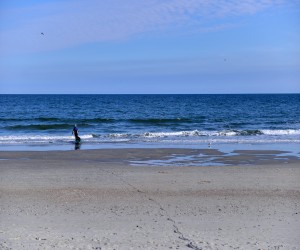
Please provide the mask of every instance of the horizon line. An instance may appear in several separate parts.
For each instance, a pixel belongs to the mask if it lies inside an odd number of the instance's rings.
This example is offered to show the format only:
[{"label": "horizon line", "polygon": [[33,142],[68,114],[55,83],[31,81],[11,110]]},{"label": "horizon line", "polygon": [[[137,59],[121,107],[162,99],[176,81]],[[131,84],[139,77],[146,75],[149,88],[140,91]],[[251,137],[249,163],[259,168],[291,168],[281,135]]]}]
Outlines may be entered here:
[{"label": "horizon line", "polygon": [[289,92],[275,93],[270,92],[268,93],[92,93],[94,94],[88,93],[0,93],[0,95],[271,95],[290,94],[300,94],[300,93],[287,93]]}]

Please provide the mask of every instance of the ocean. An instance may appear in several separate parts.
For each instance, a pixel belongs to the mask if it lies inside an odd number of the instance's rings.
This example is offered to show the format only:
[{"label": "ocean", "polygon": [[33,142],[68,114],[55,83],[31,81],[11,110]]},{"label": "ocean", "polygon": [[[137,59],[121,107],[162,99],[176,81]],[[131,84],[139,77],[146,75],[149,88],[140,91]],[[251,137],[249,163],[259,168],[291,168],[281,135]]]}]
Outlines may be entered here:
[{"label": "ocean", "polygon": [[296,144],[300,142],[300,94],[255,94],[221,95],[207,94],[209,95],[0,95],[0,148],[19,145],[26,146],[52,146],[73,145],[74,141],[72,134],[73,125],[77,124],[82,142],[82,147],[145,147],[150,146],[169,147],[183,147],[187,146],[225,144],[229,145],[238,144]]}]

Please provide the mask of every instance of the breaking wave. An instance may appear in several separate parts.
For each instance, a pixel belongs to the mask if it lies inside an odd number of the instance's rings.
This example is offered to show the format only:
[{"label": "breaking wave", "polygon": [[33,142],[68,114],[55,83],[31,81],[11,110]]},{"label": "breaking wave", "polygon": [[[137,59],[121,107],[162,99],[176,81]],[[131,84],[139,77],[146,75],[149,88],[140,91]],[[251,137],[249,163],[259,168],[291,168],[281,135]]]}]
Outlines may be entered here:
[{"label": "breaking wave", "polygon": [[[166,132],[154,132],[132,133],[118,133],[96,134],[81,134],[80,136],[83,142],[92,144],[97,143],[103,143],[126,142],[130,143],[151,142],[161,143],[168,142],[178,142],[176,143],[185,142],[204,142],[211,141],[223,143],[224,142],[233,143],[246,142],[300,142],[300,130],[286,129],[288,130],[235,130],[213,131],[200,131],[196,130],[190,131]],[[0,144],[46,144],[50,143],[65,144],[75,141],[73,135],[54,135],[44,134],[40,135],[32,134],[24,134],[20,135],[6,135],[0,136]],[[38,130],[43,130],[43,128],[39,126]],[[54,124],[53,128],[57,128]]]},{"label": "breaking wave", "polygon": [[[154,138],[171,137],[184,137],[213,136],[249,136],[268,135],[272,136],[283,135],[300,135],[300,129],[298,130],[294,130],[290,129],[288,130],[235,130],[213,131],[200,131],[196,130],[190,131],[166,132],[147,132],[140,134],[125,134],[119,133],[109,134],[109,136],[114,137],[150,137]],[[96,137],[98,136],[96,135],[92,135]]]}]

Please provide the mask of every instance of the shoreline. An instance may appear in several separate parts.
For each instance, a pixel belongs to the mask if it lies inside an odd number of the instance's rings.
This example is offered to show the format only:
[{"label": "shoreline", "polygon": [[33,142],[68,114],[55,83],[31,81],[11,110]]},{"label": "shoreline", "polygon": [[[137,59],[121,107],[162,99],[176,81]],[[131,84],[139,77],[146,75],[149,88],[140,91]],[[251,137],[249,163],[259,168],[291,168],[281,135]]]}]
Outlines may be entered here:
[{"label": "shoreline", "polygon": [[[228,154],[215,149],[179,149],[169,148],[139,149],[103,149],[97,150],[16,152],[0,151],[0,219],[0,249],[102,249],[230,249],[299,249],[300,201],[300,159],[293,156],[285,156],[283,151],[265,150],[243,150]],[[217,161],[210,157],[217,157],[225,163],[231,161],[231,166],[205,165],[188,166],[189,162],[195,161],[194,157],[206,158],[213,163]],[[171,162],[171,165],[159,165],[157,161]],[[234,164],[251,159],[251,164]],[[277,155],[281,155],[289,161],[277,159]],[[152,164],[141,164],[152,160]],[[132,163],[140,161],[137,166]]]},{"label": "shoreline", "polygon": [[70,142],[69,144],[51,144],[53,143],[45,144],[0,144],[0,151],[61,151],[84,150],[106,149],[139,148],[176,148],[199,149],[216,149],[227,152],[231,150],[253,150],[257,149],[266,150],[274,150],[289,151],[300,155],[299,142],[259,142],[253,143],[249,142],[238,143],[240,142],[232,143],[233,142],[225,143],[219,142],[214,144],[213,140],[211,143],[177,143],[148,143],[150,142],[142,143],[124,143],[120,142],[116,143],[86,143],[84,142],[78,145],[74,144],[74,142]]},{"label": "shoreline", "polygon": [[291,151],[282,149],[281,147],[268,147],[268,145],[263,145],[260,149],[256,149],[256,145],[243,145],[247,147],[241,148],[240,145],[236,148],[231,144],[232,148],[228,147],[205,148],[185,147],[187,148],[169,147],[148,147],[138,148],[134,147],[122,148],[110,148],[75,150],[55,150],[9,151],[0,151],[0,161],[4,161],[16,159],[22,160],[27,159],[27,160],[46,157],[49,158],[57,156],[73,157],[74,159],[90,161],[92,159],[96,159],[100,162],[103,161],[107,164],[105,155],[109,155],[111,161],[123,165],[148,166],[223,166],[246,165],[262,165],[279,164],[300,163],[300,152],[295,148]]}]

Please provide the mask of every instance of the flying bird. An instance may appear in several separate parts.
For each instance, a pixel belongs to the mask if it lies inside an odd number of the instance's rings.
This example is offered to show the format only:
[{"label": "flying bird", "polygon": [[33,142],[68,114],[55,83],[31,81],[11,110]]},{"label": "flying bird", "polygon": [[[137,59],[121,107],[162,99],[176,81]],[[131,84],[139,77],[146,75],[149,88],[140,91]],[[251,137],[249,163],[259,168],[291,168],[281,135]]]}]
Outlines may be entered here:
[{"label": "flying bird", "polygon": [[41,31],[41,35],[44,35],[43,31],[42,33]]}]

